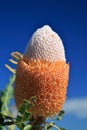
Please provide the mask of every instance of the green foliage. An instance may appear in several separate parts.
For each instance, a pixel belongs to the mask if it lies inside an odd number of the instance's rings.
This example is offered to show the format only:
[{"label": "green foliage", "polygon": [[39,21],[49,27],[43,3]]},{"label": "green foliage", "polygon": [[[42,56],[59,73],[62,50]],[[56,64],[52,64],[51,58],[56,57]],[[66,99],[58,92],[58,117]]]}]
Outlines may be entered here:
[{"label": "green foliage", "polygon": [[30,125],[26,125],[23,130],[31,130],[32,126]]},{"label": "green foliage", "polygon": [[9,112],[8,104],[10,103],[10,99],[12,98],[13,94],[13,86],[15,79],[15,75],[13,75],[10,79],[8,84],[7,85],[5,90],[1,95],[1,103],[2,101],[1,112],[4,114],[8,114]]},{"label": "green foliage", "polygon": [[57,120],[61,120],[64,114],[65,114],[64,110],[61,110],[58,115],[57,118]]},{"label": "green foliage", "polygon": [[[28,111],[30,107],[31,109],[33,102],[32,97],[30,102],[26,100],[24,100],[24,101],[21,105],[19,109],[19,113],[21,114],[17,115],[17,117],[15,121],[15,123],[18,127],[20,130],[26,129],[24,130],[31,129],[32,126],[29,124],[29,119],[31,118],[32,114]],[[33,98],[34,100],[34,97]]]},{"label": "green foliage", "polygon": [[[5,115],[11,115],[9,108],[9,104],[11,100],[11,99],[13,96],[13,85],[15,80],[15,76],[14,74],[11,78],[10,76],[9,83],[7,85],[5,90],[4,91],[0,91],[0,113],[1,111],[0,116],[0,123],[2,123],[2,125],[1,127],[0,125],[0,128],[3,130],[4,130],[4,127],[2,127],[4,124],[3,125],[4,122],[1,122],[5,120],[3,119],[7,119],[8,116]],[[8,130],[11,128],[11,130],[14,130],[15,126],[10,126],[9,125]],[[4,113],[5,116],[3,116]]]}]

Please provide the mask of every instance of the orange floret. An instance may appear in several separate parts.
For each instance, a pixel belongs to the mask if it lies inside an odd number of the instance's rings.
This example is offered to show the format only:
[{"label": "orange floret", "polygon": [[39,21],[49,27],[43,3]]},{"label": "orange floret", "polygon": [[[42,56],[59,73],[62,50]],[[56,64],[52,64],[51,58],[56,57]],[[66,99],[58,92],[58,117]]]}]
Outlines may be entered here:
[{"label": "orange floret", "polygon": [[66,98],[66,91],[68,83],[69,67],[70,66],[63,61],[49,62],[41,60],[37,60],[37,61],[33,59],[28,62],[26,61],[28,60],[23,59],[18,62],[18,64],[16,72],[16,78],[14,91],[15,99],[17,106],[18,107],[19,107],[21,103],[22,103],[24,99],[30,100],[31,97],[34,96],[36,97],[36,101],[34,107],[33,106],[30,110],[34,116],[38,115],[39,116],[46,117],[51,116],[58,113],[61,109],[64,102]]}]

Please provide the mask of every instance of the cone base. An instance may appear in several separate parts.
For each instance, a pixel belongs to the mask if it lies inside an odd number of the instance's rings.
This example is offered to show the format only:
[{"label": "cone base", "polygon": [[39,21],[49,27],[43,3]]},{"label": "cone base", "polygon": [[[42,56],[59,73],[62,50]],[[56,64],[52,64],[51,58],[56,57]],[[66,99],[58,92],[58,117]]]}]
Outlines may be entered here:
[{"label": "cone base", "polygon": [[68,83],[69,65],[62,61],[53,62],[53,63],[45,61],[37,60],[38,61],[32,60],[29,62],[28,63],[26,59],[22,59],[24,60],[20,60],[18,64],[16,74],[16,78],[14,90],[14,95],[15,101],[18,108],[20,106],[24,99],[30,100],[31,97],[34,96],[36,97],[36,101],[34,105],[29,111],[35,116],[38,116],[36,115],[43,117],[53,116],[53,115],[58,113],[61,109],[64,102],[66,98],[66,91]]}]

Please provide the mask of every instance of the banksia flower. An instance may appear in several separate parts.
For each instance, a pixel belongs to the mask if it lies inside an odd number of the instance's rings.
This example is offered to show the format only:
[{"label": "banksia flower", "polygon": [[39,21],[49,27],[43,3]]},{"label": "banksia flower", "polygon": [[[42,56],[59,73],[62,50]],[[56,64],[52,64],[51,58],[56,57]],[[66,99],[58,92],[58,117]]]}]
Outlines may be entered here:
[{"label": "banksia flower", "polygon": [[34,96],[36,97],[36,101],[34,105],[29,111],[31,111],[33,115],[33,116],[44,117],[52,116],[60,111],[64,102],[66,98],[66,93],[68,82],[69,66],[66,62],[64,48],[62,42],[60,38],[49,26],[45,25],[45,26],[41,28],[36,30],[36,31],[32,36],[27,46],[23,57],[18,63],[16,73],[16,78],[14,91],[14,95],[17,106],[18,107],[20,106],[24,99],[30,100],[31,97]]}]

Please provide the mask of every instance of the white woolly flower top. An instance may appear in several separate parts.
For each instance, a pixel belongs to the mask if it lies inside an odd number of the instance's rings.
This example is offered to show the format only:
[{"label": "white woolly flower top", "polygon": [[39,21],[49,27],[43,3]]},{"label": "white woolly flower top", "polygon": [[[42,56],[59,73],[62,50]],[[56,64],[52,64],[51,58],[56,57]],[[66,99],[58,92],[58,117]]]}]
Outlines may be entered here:
[{"label": "white woolly flower top", "polygon": [[39,59],[53,62],[54,61],[63,60],[61,61],[66,61],[65,56],[64,45],[63,47],[62,41],[58,35],[58,34],[53,31],[48,25],[46,25],[41,28],[36,30],[32,36],[27,46],[25,51],[24,56],[25,57],[30,60],[31,59],[35,59],[35,60]]}]

